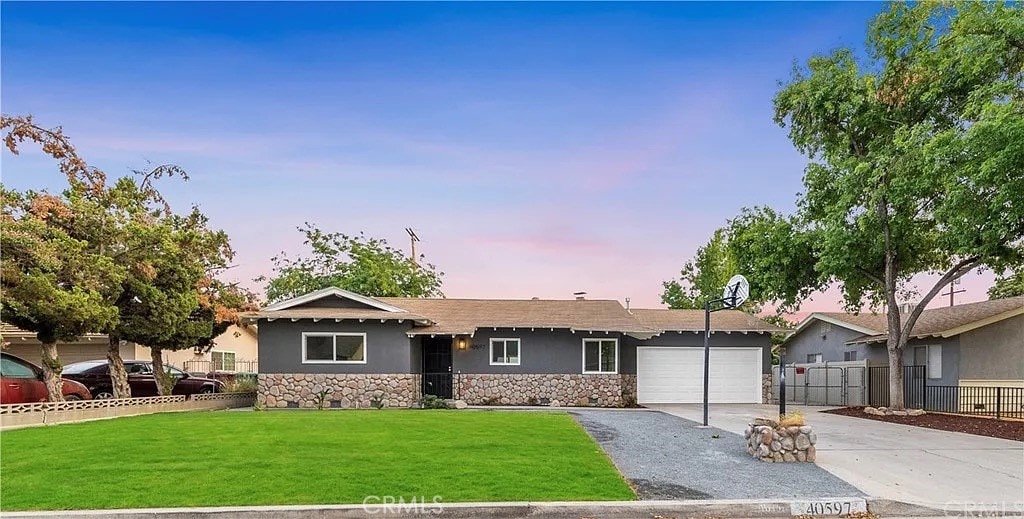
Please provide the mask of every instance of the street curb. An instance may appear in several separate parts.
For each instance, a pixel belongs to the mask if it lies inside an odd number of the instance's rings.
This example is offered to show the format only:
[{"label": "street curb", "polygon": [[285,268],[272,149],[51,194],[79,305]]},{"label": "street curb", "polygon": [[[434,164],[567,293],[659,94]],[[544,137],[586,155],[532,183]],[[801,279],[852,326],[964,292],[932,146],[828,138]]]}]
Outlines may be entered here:
[{"label": "street curb", "polygon": [[[575,519],[585,517],[623,519],[656,518],[736,518],[759,519],[792,517],[791,504],[807,501],[771,499],[607,502],[548,502],[432,503],[429,499],[424,502],[384,505],[376,504],[260,506],[171,508],[27,512],[3,512],[4,518],[48,518],[52,517],[134,519],[229,519],[244,518],[267,519],[297,519],[311,517],[322,519],[344,519],[374,517],[414,517],[473,518],[477,517]],[[889,500],[856,498],[826,498],[814,501],[864,502],[870,512],[885,517],[996,517],[1022,514],[1024,503],[983,505],[979,504],[953,509]]]},{"label": "street curb", "polygon": [[1017,516],[1024,515],[1024,501],[1016,502],[1007,501],[999,503],[965,502],[949,502],[940,504],[907,502],[880,498],[867,498],[868,511],[884,517],[990,517]]}]

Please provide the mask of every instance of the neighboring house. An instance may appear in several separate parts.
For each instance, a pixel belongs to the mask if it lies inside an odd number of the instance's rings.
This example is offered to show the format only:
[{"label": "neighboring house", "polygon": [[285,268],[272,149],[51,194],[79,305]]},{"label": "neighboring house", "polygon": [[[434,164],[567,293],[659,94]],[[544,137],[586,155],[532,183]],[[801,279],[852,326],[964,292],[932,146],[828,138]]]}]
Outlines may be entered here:
[{"label": "neighboring house", "polygon": [[[258,343],[256,326],[252,324],[247,324],[241,326],[233,325],[215,339],[211,349],[190,349],[164,352],[165,361],[189,372],[203,374],[211,372],[249,372],[254,373],[258,371]],[[149,358],[148,350],[144,355]]]},{"label": "neighboring house", "polygon": [[[1024,296],[924,310],[913,329],[903,356],[904,365],[922,366],[928,386],[1024,386]],[[889,365],[886,341],[887,320],[885,314],[859,314],[816,312],[804,319],[784,344],[787,363],[806,363],[866,360],[868,365]]]},{"label": "neighboring house", "polygon": [[[108,337],[104,334],[87,334],[71,342],[57,342],[57,350],[61,363],[66,365],[71,363],[105,358],[108,347]],[[24,359],[37,365],[41,365],[41,342],[36,338],[36,333],[23,330],[8,324],[4,323],[0,326],[0,335],[5,344],[4,351]],[[138,348],[134,343],[125,342],[120,345],[121,356],[126,360],[137,360]],[[148,359],[148,350],[145,354]]]},{"label": "neighboring house", "polygon": [[[196,373],[206,373],[210,371],[257,371],[257,332],[254,325],[233,326],[214,340],[214,347],[209,351],[197,352],[192,349],[164,352],[165,362],[184,370]],[[58,342],[57,349],[61,363],[65,365],[82,361],[105,359],[108,346],[108,337],[104,334],[88,334],[72,342]],[[0,334],[7,345],[4,351],[39,365],[41,361],[41,345],[34,332],[29,332],[4,323],[0,328]],[[151,360],[151,353],[148,347],[123,340],[119,348],[122,360]]]},{"label": "neighboring house", "polygon": [[[372,298],[333,287],[274,304],[245,316],[259,325],[259,404],[269,407],[368,407],[379,402],[398,407],[412,406],[425,394],[464,400],[471,404],[539,404],[577,406],[616,406],[638,402],[700,402],[703,395],[703,310],[627,310],[614,300],[517,300]],[[720,311],[712,315],[710,401],[754,403],[763,401],[765,380],[769,379],[770,334],[783,330],[740,311]]]}]

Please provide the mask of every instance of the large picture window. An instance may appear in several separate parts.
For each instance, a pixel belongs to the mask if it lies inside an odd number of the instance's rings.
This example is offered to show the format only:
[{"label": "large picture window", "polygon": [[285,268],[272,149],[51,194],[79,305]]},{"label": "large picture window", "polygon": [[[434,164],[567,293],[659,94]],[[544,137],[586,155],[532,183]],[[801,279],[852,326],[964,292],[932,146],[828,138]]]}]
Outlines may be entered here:
[{"label": "large picture window", "polygon": [[304,332],[302,335],[303,345],[302,363],[329,363],[334,364],[357,363],[366,363],[366,333],[358,333]]},{"label": "large picture window", "polygon": [[583,339],[583,374],[611,373],[613,374],[618,372],[618,339]]},{"label": "large picture window", "polygon": [[490,341],[490,365],[520,365],[521,346],[520,339],[516,338],[492,338]]}]

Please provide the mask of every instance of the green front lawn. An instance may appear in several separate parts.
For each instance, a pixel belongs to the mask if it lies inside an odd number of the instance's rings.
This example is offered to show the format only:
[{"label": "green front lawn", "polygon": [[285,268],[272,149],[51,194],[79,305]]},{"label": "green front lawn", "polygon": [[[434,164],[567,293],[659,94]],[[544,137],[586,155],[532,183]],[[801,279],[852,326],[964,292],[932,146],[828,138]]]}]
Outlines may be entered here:
[{"label": "green front lawn", "polygon": [[361,503],[369,496],[390,496],[444,501],[631,500],[635,495],[596,443],[566,413],[386,410],[380,411],[217,412],[164,414],[9,431],[0,434],[0,510],[14,510],[296,504]]}]

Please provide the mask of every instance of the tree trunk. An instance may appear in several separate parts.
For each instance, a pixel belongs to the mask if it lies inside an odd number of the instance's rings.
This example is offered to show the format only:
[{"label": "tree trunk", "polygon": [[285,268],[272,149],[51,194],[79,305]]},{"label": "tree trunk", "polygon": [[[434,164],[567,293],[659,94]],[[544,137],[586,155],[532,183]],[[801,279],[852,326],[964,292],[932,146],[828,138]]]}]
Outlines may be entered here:
[{"label": "tree trunk", "polygon": [[898,344],[891,344],[895,339],[890,336],[888,347],[888,353],[890,374],[889,379],[889,408],[895,410],[905,410],[904,380],[903,345]]},{"label": "tree trunk", "polygon": [[169,374],[164,367],[161,348],[151,347],[151,353],[153,372],[158,395],[163,396],[171,395],[173,390],[173,379]]},{"label": "tree trunk", "polygon": [[61,373],[62,367],[59,361],[57,349],[55,340],[47,342],[43,342],[41,348],[42,358],[43,380],[46,386],[49,401],[54,402],[63,401]]},{"label": "tree trunk", "polygon": [[108,362],[113,394],[115,399],[131,398],[131,391],[125,367],[119,351],[120,341],[118,336],[111,334],[109,338],[107,353],[107,358]]}]

